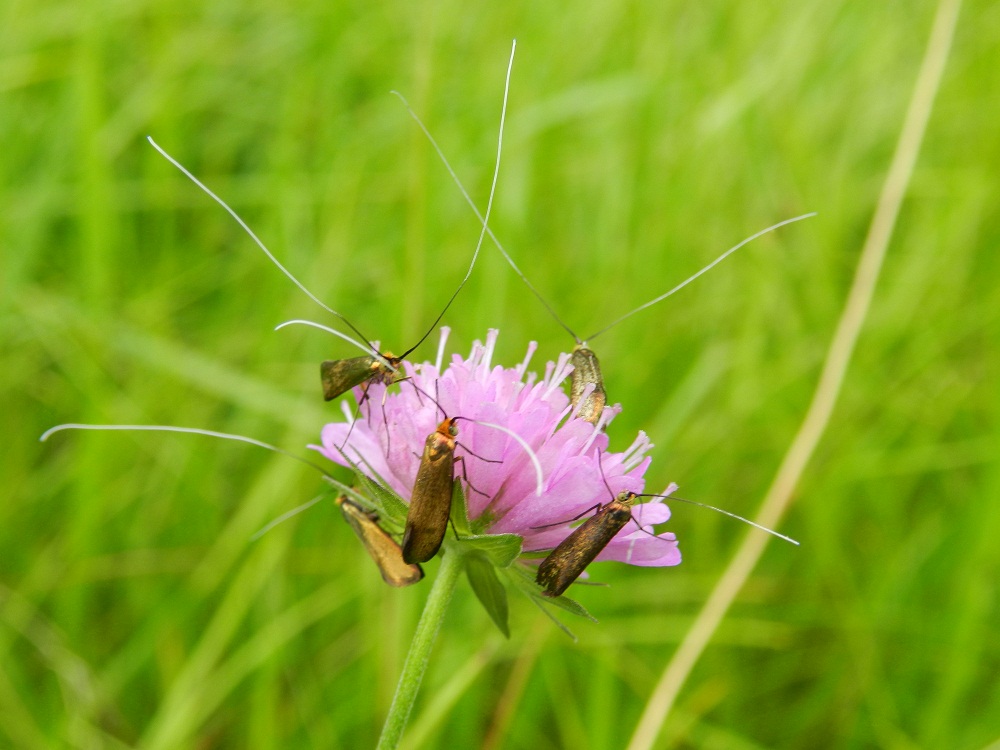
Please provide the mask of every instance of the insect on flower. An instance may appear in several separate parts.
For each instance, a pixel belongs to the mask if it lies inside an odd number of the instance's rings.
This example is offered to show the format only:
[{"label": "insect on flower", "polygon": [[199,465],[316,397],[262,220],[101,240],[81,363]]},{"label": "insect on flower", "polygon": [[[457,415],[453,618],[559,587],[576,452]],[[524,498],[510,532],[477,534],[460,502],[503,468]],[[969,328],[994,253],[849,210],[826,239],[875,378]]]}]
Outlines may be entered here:
[{"label": "insect on flower", "polygon": [[644,512],[641,517],[645,523],[635,518],[634,511],[639,497],[667,499],[690,504],[718,512],[797,545],[797,541],[745,518],[716,507],[674,496],[678,485],[672,483],[661,495],[642,494],[624,490],[615,494],[611,500],[588,509],[583,515],[590,512],[595,513],[574,530],[553,549],[540,564],[536,576],[536,582],[544,588],[543,595],[550,597],[558,597],[581,575],[589,564],[593,562],[630,521],[634,521],[638,531],[668,543],[676,539],[671,533],[658,537],[646,528],[666,520],[657,520],[657,506],[667,508],[659,503],[647,503],[640,506],[645,512],[653,509],[654,513]]},{"label": "insect on flower", "polygon": [[[405,502],[420,502],[420,476],[426,447],[455,439],[449,420],[440,421],[440,412],[463,415],[462,444],[455,448],[466,465],[466,481],[475,489],[464,496],[471,536],[513,534],[523,539],[523,550],[552,550],[566,535],[565,528],[548,528],[602,503],[607,491],[596,460],[600,454],[607,481],[635,493],[643,492],[642,476],[649,464],[650,442],[642,432],[625,452],[608,452],[608,435],[582,420],[569,419],[573,409],[560,385],[568,373],[570,356],[566,353],[547,365],[542,379],[526,371],[536,345],[531,344],[526,359],[514,369],[491,365],[497,332],[491,330],[484,345],[477,342],[468,358],[453,356],[449,366],[441,368],[448,329],[443,330],[436,363],[403,363],[410,383],[416,386],[388,394],[384,403],[385,420],[355,420],[344,404],[345,421],[325,425],[320,446],[312,446],[335,462],[356,467],[397,494]],[[681,560],[673,535],[657,538],[644,534],[611,541],[603,552],[607,557],[643,565],[675,565]],[[653,523],[666,520],[662,503],[646,503]],[[537,458],[543,479],[540,489],[529,468],[532,454]],[[437,404],[424,396],[434,392]],[[443,498],[446,490],[438,488],[435,493]],[[617,407],[609,411],[611,418],[619,411]]]},{"label": "insect on flower", "polygon": [[379,524],[379,518],[377,514],[348,499],[346,495],[341,495],[335,501],[340,508],[345,519],[352,528],[378,567],[384,581],[393,587],[404,587],[419,582],[425,576],[420,565],[406,562],[399,544]]},{"label": "insect on flower", "polygon": [[622,491],[610,502],[598,507],[594,515],[576,529],[553,550],[539,565],[536,580],[543,587],[545,596],[559,597],[632,518],[632,509],[637,497],[635,493]]},{"label": "insect on flower", "polygon": [[450,514],[454,485],[454,467],[458,430],[455,419],[447,418],[427,437],[420,465],[414,483],[402,546],[403,559],[409,562],[422,562],[431,559],[438,551],[443,540]]}]

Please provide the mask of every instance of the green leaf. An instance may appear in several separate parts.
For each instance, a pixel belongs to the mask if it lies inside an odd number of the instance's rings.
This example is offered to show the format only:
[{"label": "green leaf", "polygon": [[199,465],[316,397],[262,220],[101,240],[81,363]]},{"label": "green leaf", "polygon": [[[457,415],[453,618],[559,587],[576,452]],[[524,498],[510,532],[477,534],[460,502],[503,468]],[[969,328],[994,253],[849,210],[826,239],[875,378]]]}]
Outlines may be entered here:
[{"label": "green leaf", "polygon": [[593,622],[598,622],[597,618],[593,617],[583,606],[574,600],[564,595],[555,598],[543,596],[541,587],[535,581],[531,570],[523,565],[514,565],[504,570],[511,581],[527,596],[540,605],[550,604],[573,614],[587,619]]},{"label": "green leaf", "polygon": [[596,623],[599,621],[592,615],[578,602],[564,595],[555,598],[545,597],[540,601],[551,604],[575,615],[589,620]]},{"label": "green leaf", "polygon": [[462,538],[462,543],[487,556],[494,566],[501,568],[508,568],[517,560],[521,552],[523,540],[518,534],[497,534],[495,535],[467,536]]},{"label": "green leaf", "polygon": [[370,495],[379,507],[380,516],[390,519],[401,527],[405,521],[408,512],[409,506],[403,499],[387,487],[377,481],[370,478],[357,471],[360,483]]},{"label": "green leaf", "polygon": [[508,638],[510,637],[508,622],[508,603],[506,590],[496,575],[495,567],[485,555],[476,552],[465,555],[466,573],[470,584],[477,597],[501,632]]},{"label": "green leaf", "polygon": [[577,636],[548,609],[542,602],[535,598],[529,597],[534,604],[562,631],[576,643],[578,640]]},{"label": "green leaf", "polygon": [[465,495],[460,481],[453,481],[453,494],[451,508],[451,520],[456,530],[461,537],[470,533],[470,526]]},{"label": "green leaf", "polygon": [[[390,489],[385,481],[366,463],[367,470],[357,463],[349,459],[343,451],[339,451],[341,455],[355,474],[357,485],[368,495],[361,495],[362,504],[373,507],[382,520],[387,520],[392,524],[401,528],[405,522],[409,506],[402,498]],[[349,490],[341,483],[331,478],[326,479],[331,483],[349,492],[357,492],[357,490]]]}]

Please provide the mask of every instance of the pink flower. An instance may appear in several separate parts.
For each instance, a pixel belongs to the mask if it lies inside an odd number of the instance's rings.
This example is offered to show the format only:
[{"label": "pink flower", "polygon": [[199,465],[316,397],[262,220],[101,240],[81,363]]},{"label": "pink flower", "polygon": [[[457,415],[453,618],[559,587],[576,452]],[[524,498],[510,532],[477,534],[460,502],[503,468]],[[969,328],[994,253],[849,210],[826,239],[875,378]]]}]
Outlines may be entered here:
[{"label": "pink flower", "polygon": [[[591,510],[610,501],[620,490],[642,493],[651,443],[642,431],[623,453],[610,452],[604,426],[620,412],[621,406],[607,407],[597,425],[574,417],[569,399],[560,386],[572,370],[567,353],[547,364],[543,379],[526,370],[537,345],[532,342],[522,363],[511,369],[491,364],[498,332],[490,329],[485,345],[476,341],[468,358],[452,355],[451,362],[442,372],[442,360],[449,329],[443,327],[436,363],[403,364],[408,380],[400,382],[390,393],[383,384],[370,384],[360,418],[353,422],[352,409],[344,403],[345,422],[326,424],[321,433],[322,446],[310,446],[334,462],[346,466],[351,462],[408,503],[426,439],[445,417],[459,417],[455,477],[466,480],[465,493],[472,527],[484,534],[516,534],[522,538],[524,552],[542,552],[556,547]],[[669,520],[669,508],[658,498],[634,507],[633,518],[596,558],[646,566],[677,565],[681,559],[674,534],[651,535],[652,526]],[[532,448],[540,464],[543,477],[541,494],[537,494],[535,467],[524,448],[510,434],[478,422],[500,425],[514,432]],[[364,393],[359,387],[354,394],[360,400]]]}]

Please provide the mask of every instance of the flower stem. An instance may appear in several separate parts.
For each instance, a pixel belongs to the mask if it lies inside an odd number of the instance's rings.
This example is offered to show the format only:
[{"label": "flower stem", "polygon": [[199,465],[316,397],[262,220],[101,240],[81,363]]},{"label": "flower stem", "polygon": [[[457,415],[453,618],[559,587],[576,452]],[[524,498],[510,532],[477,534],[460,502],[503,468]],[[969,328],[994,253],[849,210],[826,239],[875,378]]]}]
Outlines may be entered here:
[{"label": "flower stem", "polygon": [[430,654],[449,602],[462,569],[461,555],[455,548],[446,551],[417,626],[397,687],[396,691],[377,746],[378,750],[391,750],[397,747],[407,723],[427,666]]}]

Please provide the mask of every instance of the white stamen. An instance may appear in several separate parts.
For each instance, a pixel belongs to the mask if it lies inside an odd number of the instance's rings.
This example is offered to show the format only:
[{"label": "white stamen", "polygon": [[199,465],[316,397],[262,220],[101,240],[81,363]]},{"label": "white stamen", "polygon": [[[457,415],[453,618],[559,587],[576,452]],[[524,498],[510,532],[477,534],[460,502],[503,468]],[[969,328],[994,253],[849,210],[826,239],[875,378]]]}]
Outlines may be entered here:
[{"label": "white stamen", "polygon": [[[580,409],[582,409],[590,395],[596,390],[597,385],[594,383],[586,383],[577,404],[573,409],[572,414],[573,418],[576,418]],[[586,453],[584,449],[580,454]]]},{"label": "white stamen", "polygon": [[625,560],[626,564],[631,564],[633,553],[637,539],[633,539],[629,541]]},{"label": "white stamen", "polygon": [[491,367],[492,357],[495,350],[495,346],[499,332],[497,329],[488,329],[481,366],[482,366],[484,376],[488,375]]},{"label": "white stamen", "polygon": [[603,428],[606,420],[604,419],[608,408],[605,408],[602,412],[590,435],[584,444],[581,450],[581,455],[586,454],[590,449],[597,437],[603,433]]},{"label": "white stamen", "polygon": [[347,423],[351,423],[354,421],[353,412],[351,408],[345,399],[340,402],[342,412],[345,416]]},{"label": "white stamen", "polygon": [[441,329],[441,333],[435,361],[435,369],[440,376],[447,341],[451,330],[449,326],[443,326]]},{"label": "white stamen", "polygon": [[549,424],[547,430],[544,436],[541,440],[541,444],[544,445],[551,439],[552,439],[556,431],[565,426],[563,420],[567,418],[574,407],[569,403],[554,419],[552,419]]},{"label": "white stamen", "polygon": [[553,369],[547,368],[545,380],[543,382],[549,387],[542,396],[542,400],[547,400],[556,389],[560,387],[565,378],[572,372],[572,366],[570,363],[570,355],[565,353],[561,353]]},{"label": "white stamen", "polygon": [[519,376],[519,379],[523,379],[532,358],[538,347],[538,343],[534,341],[530,341],[528,345],[526,354],[521,364],[518,365],[515,369]]},{"label": "white stamen", "polygon": [[632,445],[623,455],[623,470],[626,474],[642,463],[646,455],[654,446],[644,431],[640,431]]}]

